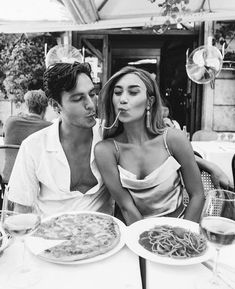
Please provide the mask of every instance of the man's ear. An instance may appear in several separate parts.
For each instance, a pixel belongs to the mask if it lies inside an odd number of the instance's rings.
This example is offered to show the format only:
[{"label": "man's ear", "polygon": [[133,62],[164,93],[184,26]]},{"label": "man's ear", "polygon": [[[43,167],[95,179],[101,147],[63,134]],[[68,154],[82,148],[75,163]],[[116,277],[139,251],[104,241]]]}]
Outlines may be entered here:
[{"label": "man's ear", "polygon": [[58,113],[60,113],[62,109],[61,105],[56,101],[52,99],[51,102],[51,104],[55,112],[56,111]]}]

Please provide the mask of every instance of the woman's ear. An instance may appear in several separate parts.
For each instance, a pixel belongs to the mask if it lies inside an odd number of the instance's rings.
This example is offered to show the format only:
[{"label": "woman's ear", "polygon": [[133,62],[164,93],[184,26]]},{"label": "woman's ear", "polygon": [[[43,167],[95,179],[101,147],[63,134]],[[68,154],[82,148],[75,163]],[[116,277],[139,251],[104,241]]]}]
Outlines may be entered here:
[{"label": "woman's ear", "polygon": [[149,96],[148,99],[148,104],[151,108],[154,103],[154,96]]}]

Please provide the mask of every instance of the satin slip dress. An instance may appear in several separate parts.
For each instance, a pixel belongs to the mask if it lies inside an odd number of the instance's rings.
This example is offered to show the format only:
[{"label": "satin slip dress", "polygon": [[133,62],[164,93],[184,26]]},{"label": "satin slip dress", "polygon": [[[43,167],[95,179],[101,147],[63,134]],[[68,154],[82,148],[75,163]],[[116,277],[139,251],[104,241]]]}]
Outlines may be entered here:
[{"label": "satin slip dress", "polygon": [[182,217],[185,207],[183,204],[183,192],[184,188],[179,170],[181,166],[171,154],[168,148],[166,140],[167,130],[162,134],[165,148],[168,153],[168,158],[157,168],[143,179],[137,179],[137,176],[119,165],[120,151],[117,141],[113,140],[117,153],[118,168],[120,179],[122,186],[128,190],[132,197],[136,206],[141,214],[144,218],[156,216],[165,216],[177,211],[177,215],[174,217]]}]

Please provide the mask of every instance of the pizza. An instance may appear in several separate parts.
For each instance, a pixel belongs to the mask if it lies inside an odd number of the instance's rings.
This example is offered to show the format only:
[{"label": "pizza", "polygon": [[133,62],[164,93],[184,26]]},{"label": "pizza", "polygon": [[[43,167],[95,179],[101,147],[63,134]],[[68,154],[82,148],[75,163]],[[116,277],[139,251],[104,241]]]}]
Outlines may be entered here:
[{"label": "pizza", "polygon": [[57,260],[65,262],[68,261],[74,261],[86,259],[94,257],[98,255],[103,254],[113,249],[120,241],[120,230],[118,225],[114,219],[109,215],[93,213],[67,213],[50,218],[42,223],[34,234],[34,236],[41,237],[45,239],[56,240],[65,240],[53,247],[47,249],[40,254],[40,256],[53,260]]}]

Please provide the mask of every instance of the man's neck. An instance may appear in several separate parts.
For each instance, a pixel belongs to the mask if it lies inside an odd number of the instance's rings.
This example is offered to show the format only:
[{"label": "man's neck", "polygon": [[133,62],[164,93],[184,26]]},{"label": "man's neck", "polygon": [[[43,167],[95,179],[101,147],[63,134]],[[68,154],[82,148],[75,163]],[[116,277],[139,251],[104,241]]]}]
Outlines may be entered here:
[{"label": "man's neck", "polygon": [[91,142],[90,141],[93,135],[93,131],[92,128],[81,128],[76,126],[68,125],[67,125],[63,122],[61,122],[59,128],[60,141],[63,143],[66,141],[66,142],[72,144],[70,145],[75,145],[77,146],[82,145],[86,145]]}]

